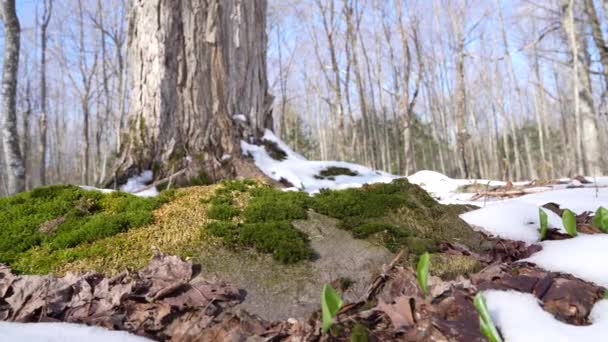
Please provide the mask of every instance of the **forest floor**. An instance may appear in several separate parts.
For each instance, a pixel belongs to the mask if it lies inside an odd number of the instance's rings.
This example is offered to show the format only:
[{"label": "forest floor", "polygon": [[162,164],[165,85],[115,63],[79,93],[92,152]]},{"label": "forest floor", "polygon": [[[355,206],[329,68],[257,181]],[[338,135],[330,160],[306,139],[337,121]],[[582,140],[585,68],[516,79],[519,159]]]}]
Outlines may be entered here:
[{"label": "forest floor", "polygon": [[[170,195],[161,192],[160,200],[138,200],[113,194],[87,196],[88,191],[60,188],[63,197],[77,196],[78,211],[64,210],[63,201],[51,206],[58,217],[48,217],[31,210],[28,200],[49,192],[40,191],[0,202],[9,214],[17,206],[39,221],[25,223],[6,213],[2,220],[31,228],[52,227],[54,234],[27,241],[16,235],[0,235],[0,240],[23,246],[0,255],[0,317],[0,333],[9,340],[113,340],[135,341],[144,338],[179,341],[290,340],[326,340],[485,341],[473,299],[477,293],[483,293],[491,318],[505,341],[603,341],[608,331],[608,271],[603,262],[608,259],[608,213],[597,209],[608,207],[608,178],[578,178],[543,182],[505,182],[482,180],[456,180],[432,171],[421,171],[400,182],[399,177],[349,163],[305,160],[267,131],[264,145],[241,144],[243,150],[267,176],[286,185],[289,191],[277,190],[258,181],[235,181],[209,186],[183,188]],[[329,332],[321,333],[321,289],[326,282],[336,288],[344,301]],[[421,254],[431,252],[428,292],[422,291],[415,267]],[[147,174],[131,181],[127,190],[135,193],[150,180]],[[100,233],[96,222],[119,222]],[[14,322],[46,322],[33,325]],[[147,188],[144,195],[157,195]],[[108,201],[118,197],[120,205]],[[93,228],[70,230],[78,226]],[[100,326],[95,328],[70,323]],[[75,274],[71,271],[95,271]]]}]

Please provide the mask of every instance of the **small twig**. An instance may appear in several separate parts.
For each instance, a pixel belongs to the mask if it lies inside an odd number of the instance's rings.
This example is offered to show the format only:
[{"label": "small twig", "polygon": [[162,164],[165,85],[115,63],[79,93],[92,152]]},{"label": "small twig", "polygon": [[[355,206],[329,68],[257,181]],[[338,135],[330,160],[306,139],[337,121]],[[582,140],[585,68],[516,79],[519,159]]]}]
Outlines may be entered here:
[{"label": "small twig", "polygon": [[188,168],[184,168],[177,172],[176,172],[169,176],[154,182],[153,183],[142,188],[133,193],[139,193],[149,189],[169,180],[173,177],[174,177],[178,176],[187,171]]}]

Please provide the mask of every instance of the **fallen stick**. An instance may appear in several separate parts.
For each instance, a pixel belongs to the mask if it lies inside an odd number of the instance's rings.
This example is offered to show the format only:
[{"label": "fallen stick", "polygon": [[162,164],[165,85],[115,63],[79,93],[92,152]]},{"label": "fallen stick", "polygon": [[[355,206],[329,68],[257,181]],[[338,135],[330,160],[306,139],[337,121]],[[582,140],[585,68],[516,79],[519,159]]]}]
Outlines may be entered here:
[{"label": "fallen stick", "polygon": [[134,194],[140,193],[151,188],[170,180],[174,177],[178,176],[187,171],[188,168],[184,168],[162,179],[156,181],[142,188],[137,190]]},{"label": "fallen stick", "polygon": [[477,200],[483,197],[513,197],[520,196],[528,194],[537,193],[553,190],[552,188],[544,187],[542,188],[538,187],[533,188],[523,189],[518,190],[498,191],[488,191],[479,193],[479,192],[469,199],[472,201]]}]

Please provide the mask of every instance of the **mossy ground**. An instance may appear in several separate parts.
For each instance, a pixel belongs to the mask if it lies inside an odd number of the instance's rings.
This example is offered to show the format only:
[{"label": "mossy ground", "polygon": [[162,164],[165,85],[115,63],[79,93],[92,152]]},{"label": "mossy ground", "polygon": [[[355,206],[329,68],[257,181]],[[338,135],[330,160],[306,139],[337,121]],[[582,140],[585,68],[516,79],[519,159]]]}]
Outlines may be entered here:
[{"label": "mossy ground", "polygon": [[459,276],[473,274],[481,270],[483,266],[481,262],[473,257],[464,255],[433,254],[432,253],[430,261],[430,270],[431,274],[439,277],[445,280],[452,280]]},{"label": "mossy ground", "polygon": [[[107,194],[95,191],[87,191],[75,186],[59,185],[39,188],[13,196],[0,199],[0,263],[10,264],[17,272],[47,273],[56,265],[64,262],[71,257],[77,257],[68,252],[81,245],[91,243],[143,225],[149,224],[154,221],[153,211],[172,197],[169,192],[155,198],[141,198],[121,192],[115,192]],[[51,258],[33,258],[32,254],[34,250],[45,250]]]},{"label": "mossy ground", "polygon": [[440,242],[457,241],[477,251],[483,248],[481,235],[474,231],[457,216],[464,210],[457,206],[448,206],[440,204],[433,199],[428,193],[418,186],[410,184],[406,179],[399,179],[387,184],[382,183],[366,185],[359,189],[350,189],[338,191],[323,191],[315,197],[312,207],[315,211],[341,220],[339,226],[352,232],[355,237],[372,239],[381,243],[394,252],[404,248],[414,256],[427,252],[438,252]]},{"label": "mossy ground", "polygon": [[[207,225],[206,230],[211,234],[224,240],[227,246],[234,249],[241,248],[253,248],[260,252],[271,254],[275,259],[284,263],[293,263],[303,260],[310,259],[313,255],[313,251],[310,247],[308,236],[292,226],[291,221],[297,219],[305,219],[307,215],[306,211],[310,198],[306,193],[292,192],[283,192],[264,184],[251,181],[225,181],[216,190],[215,196],[211,198],[208,212],[210,218],[217,220]],[[246,201],[246,205],[241,204]]]},{"label": "mossy ground", "polygon": [[[286,192],[258,183],[242,183],[233,180],[219,187],[211,201],[210,217],[219,220],[208,225],[208,232],[223,239],[229,247],[253,247],[259,251],[272,254],[276,259],[287,263],[300,261],[312,256],[307,246],[307,237],[292,228],[290,221],[307,218],[307,209],[339,220],[338,227],[350,231],[355,238],[366,239],[382,244],[394,253],[404,248],[408,253],[408,260],[412,263],[424,252],[438,253],[441,242],[456,241],[478,252],[484,248],[482,237],[457,216],[467,209],[460,206],[441,205],[420,187],[411,184],[405,179],[399,179],[387,184],[382,183],[366,185],[361,188],[341,190],[325,190],[312,197],[302,192]],[[463,265],[445,264],[444,274],[451,276],[450,272]],[[248,197],[247,206],[235,206],[236,199]]]},{"label": "mossy ground", "polygon": [[[8,264],[18,272],[31,273],[63,273],[67,271],[93,270],[113,274],[128,268],[138,268],[144,266],[152,255],[154,246],[164,252],[187,257],[200,255],[201,250],[218,250],[224,247],[238,253],[243,251],[267,254],[280,263],[293,263],[313,259],[315,255],[310,243],[311,233],[295,228],[292,222],[306,220],[310,210],[335,219],[339,228],[349,231],[354,237],[382,245],[394,252],[405,248],[409,253],[406,259],[412,263],[424,252],[437,252],[442,241],[457,241],[477,251],[483,248],[480,236],[457,216],[466,209],[455,206],[445,206],[438,203],[419,187],[401,179],[388,184],[365,185],[361,188],[322,192],[312,197],[302,192],[285,192],[258,181],[248,180],[226,181],[216,185],[190,187],[162,193],[158,198],[140,198],[122,193],[104,194],[71,186],[59,186],[42,188],[0,200],[0,262]],[[450,260],[436,259],[436,271],[447,277],[468,272],[473,266],[467,260],[454,264]]]}]

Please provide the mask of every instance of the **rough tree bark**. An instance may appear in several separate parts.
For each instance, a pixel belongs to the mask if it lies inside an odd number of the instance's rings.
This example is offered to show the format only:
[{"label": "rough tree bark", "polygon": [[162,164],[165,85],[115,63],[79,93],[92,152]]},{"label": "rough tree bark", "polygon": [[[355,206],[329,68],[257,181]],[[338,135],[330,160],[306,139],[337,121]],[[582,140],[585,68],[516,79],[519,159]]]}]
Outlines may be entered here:
[{"label": "rough tree bark", "polygon": [[2,84],[2,113],[1,117],[3,145],[5,165],[7,168],[7,189],[9,194],[17,193],[24,190],[25,186],[25,171],[24,164],[20,149],[17,128],[16,105],[17,77],[19,60],[20,38],[20,26],[15,7],[15,0],[0,0],[0,12],[4,25],[4,52]]},{"label": "rough tree bark", "polygon": [[[121,154],[112,184],[124,182],[124,177],[145,169],[152,169],[157,180],[187,166],[187,177],[197,176],[204,172],[213,180],[239,175],[249,169],[240,156],[240,139],[255,139],[260,137],[264,128],[272,127],[271,102],[266,73],[266,54],[267,38],[265,33],[267,0],[162,0],[156,1],[134,0],[131,5],[129,18],[128,43],[131,88],[130,99],[128,137],[122,139]],[[235,115],[245,115],[248,125],[235,119]]]}]

